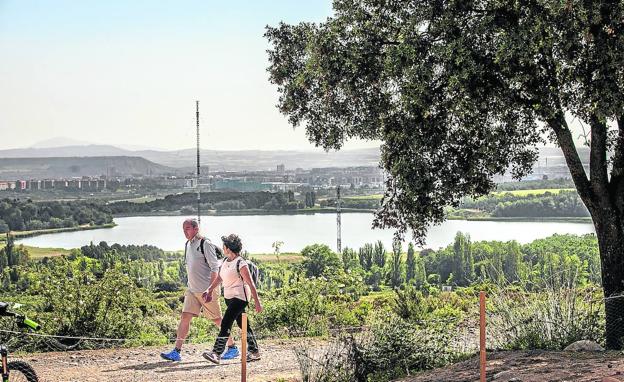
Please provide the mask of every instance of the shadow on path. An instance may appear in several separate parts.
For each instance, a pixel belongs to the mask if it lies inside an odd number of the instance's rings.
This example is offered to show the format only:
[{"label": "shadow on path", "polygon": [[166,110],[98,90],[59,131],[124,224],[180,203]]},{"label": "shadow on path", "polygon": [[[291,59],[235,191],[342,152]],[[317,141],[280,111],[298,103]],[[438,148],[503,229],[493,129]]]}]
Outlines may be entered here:
[{"label": "shadow on path", "polygon": [[126,370],[139,371],[144,371],[155,370],[158,372],[174,372],[184,370],[184,371],[195,370],[207,370],[214,369],[220,366],[227,366],[228,364],[217,365],[208,363],[206,361],[178,362],[174,363],[169,361],[159,361],[157,362],[137,364],[120,367],[115,369],[104,370],[101,372],[113,372]]}]

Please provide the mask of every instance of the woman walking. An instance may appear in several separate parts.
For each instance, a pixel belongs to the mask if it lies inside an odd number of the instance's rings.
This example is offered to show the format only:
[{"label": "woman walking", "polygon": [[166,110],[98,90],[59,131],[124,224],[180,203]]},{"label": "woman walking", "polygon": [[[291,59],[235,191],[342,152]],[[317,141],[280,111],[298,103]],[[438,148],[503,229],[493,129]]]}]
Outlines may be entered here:
[{"label": "woman walking", "polygon": [[[222,282],[224,290],[224,295],[227,308],[223,317],[219,333],[212,350],[203,353],[204,358],[218,365],[221,359],[220,355],[224,350],[234,322],[242,329],[242,315],[249,303],[249,297],[253,298],[256,312],[260,313],[263,309],[254,283],[251,276],[247,262],[240,255],[243,246],[241,240],[236,234],[231,234],[222,238],[225,257],[222,262],[218,275],[212,282],[209,288],[203,293],[204,299],[210,301],[213,292]],[[260,359],[260,354],[255,336],[251,327],[248,322],[247,329],[247,341],[248,347],[247,362],[255,361]]]}]

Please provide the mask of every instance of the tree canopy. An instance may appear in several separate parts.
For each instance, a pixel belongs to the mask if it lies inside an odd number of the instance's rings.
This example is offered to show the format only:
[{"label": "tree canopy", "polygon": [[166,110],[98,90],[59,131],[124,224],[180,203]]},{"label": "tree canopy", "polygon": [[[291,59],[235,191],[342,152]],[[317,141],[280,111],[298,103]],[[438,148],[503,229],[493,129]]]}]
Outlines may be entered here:
[{"label": "tree canopy", "polygon": [[[380,228],[395,227],[400,237],[410,228],[417,242],[423,244],[428,226],[444,221],[444,206],[457,206],[464,196],[481,196],[494,189],[493,176],[510,170],[517,179],[529,173],[536,158],[535,146],[550,141],[561,147],[576,188],[593,220],[600,248],[602,284],[606,296],[624,295],[624,68],[624,5],[623,1],[539,0],[333,0],[334,15],[322,23],[281,24],[267,29],[270,81],[278,86],[280,109],[294,126],[304,124],[309,140],[326,149],[339,149],[348,138],[381,139],[381,164],[387,173],[386,191],[373,225]],[[607,347],[620,350],[624,345],[624,298],[605,300]],[[573,120],[589,128],[586,138],[591,149],[589,178],[577,152],[570,124]]]},{"label": "tree canopy", "polygon": [[[266,36],[273,47],[269,51],[270,79],[280,89],[279,107],[293,125],[304,125],[310,141],[327,149],[339,149],[349,138],[378,139],[383,142],[381,164],[388,173],[387,190],[374,224],[379,227],[397,227],[402,234],[411,228],[421,242],[430,223],[440,223],[444,218],[444,205],[458,205],[462,197],[484,195],[494,187],[493,176],[511,168],[514,176],[521,177],[529,172],[536,158],[535,145],[549,141],[557,143],[563,150],[579,193],[590,210],[598,207],[597,194],[610,195],[623,208],[624,196],[624,131],[620,125],[623,106],[624,13],[621,2],[541,1],[516,1],[486,0],[480,1],[334,0],[334,15],[322,23],[281,24],[267,29]],[[575,118],[591,127],[591,180],[587,177],[575,148],[573,136],[567,123]],[[608,179],[606,153],[609,148],[615,148],[610,183]],[[620,128],[609,128],[610,121]]]}]

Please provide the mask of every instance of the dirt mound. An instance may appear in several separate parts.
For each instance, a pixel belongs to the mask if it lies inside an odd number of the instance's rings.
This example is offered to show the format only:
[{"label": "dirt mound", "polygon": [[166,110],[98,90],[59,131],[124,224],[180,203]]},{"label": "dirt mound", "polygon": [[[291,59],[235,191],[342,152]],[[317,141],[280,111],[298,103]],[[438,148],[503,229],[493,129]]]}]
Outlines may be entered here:
[{"label": "dirt mound", "polygon": [[[495,382],[572,382],[602,381],[604,377],[610,377],[617,381],[624,381],[624,355],[620,352],[562,352],[540,351],[523,351],[519,352],[503,351],[488,354],[487,369],[487,380]],[[478,356],[465,361],[402,379],[401,382],[423,382],[427,381],[462,382],[478,382],[480,374],[479,367],[479,360]]]}]

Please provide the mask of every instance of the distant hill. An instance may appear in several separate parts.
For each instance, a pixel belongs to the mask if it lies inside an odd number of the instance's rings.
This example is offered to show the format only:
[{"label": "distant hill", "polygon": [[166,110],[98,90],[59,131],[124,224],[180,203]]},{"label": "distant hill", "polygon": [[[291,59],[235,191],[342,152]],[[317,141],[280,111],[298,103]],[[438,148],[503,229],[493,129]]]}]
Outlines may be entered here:
[{"label": "distant hill", "polygon": [[133,157],[140,156],[130,151],[107,145],[72,145],[70,146],[46,147],[35,147],[15,149],[0,150],[0,158],[47,158],[58,157],[62,158],[67,157],[87,157],[120,156],[131,156]]},{"label": "distant hill", "polygon": [[36,143],[29,147],[34,148],[47,148],[68,146],[87,145],[91,145],[92,143],[85,141],[71,138],[63,137],[55,137],[53,138],[44,140]]},{"label": "distant hill", "polygon": [[0,158],[0,180],[25,179],[64,178],[88,176],[96,177],[101,175],[118,176],[139,176],[177,173],[176,169],[154,163],[141,157],[125,156],[95,156],[93,157],[59,157],[25,158]]},{"label": "distant hill", "polygon": [[[377,166],[379,159],[379,148],[368,148],[366,149],[347,150],[327,153],[323,151],[267,151],[255,150],[235,151],[201,150],[201,161],[202,167],[209,166],[210,170],[233,171],[243,171],[275,169],[277,165],[283,164],[288,168],[343,167],[360,166]],[[42,148],[38,147],[19,149],[0,150],[0,158],[24,158],[122,156],[141,157],[153,162],[169,167],[184,168],[190,171],[194,168],[196,159],[196,149],[189,149],[170,151],[148,150],[125,150],[115,146],[105,145],[77,145],[75,146],[53,147]]]},{"label": "distant hill", "polygon": [[[293,151],[277,150],[273,151],[251,150],[236,151],[206,150],[201,150],[201,161],[202,167],[208,166],[211,171],[247,171],[275,169],[277,165],[284,164],[287,169],[301,168],[305,169],[327,167],[377,166],[379,162],[380,153],[378,148],[366,148],[334,152],[314,151]],[[187,149],[171,151],[151,150],[128,150],[109,145],[73,145],[58,147],[35,147],[19,149],[0,150],[0,158],[38,158],[61,157],[108,157],[112,156],[141,157],[164,166],[176,168],[185,171],[192,172],[194,168],[196,159],[196,149]],[[560,149],[553,147],[542,147],[540,152],[539,166],[566,166],[565,160]],[[589,149],[581,146],[578,150],[583,163],[589,163]]]}]

